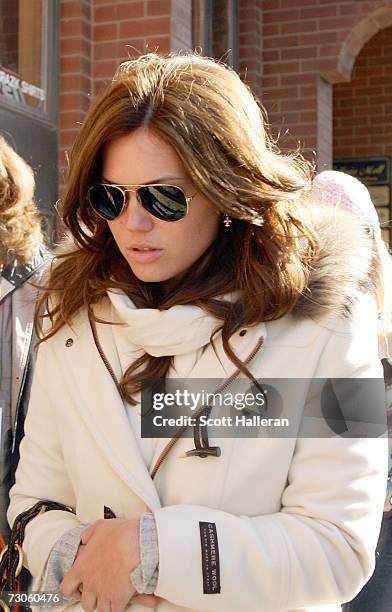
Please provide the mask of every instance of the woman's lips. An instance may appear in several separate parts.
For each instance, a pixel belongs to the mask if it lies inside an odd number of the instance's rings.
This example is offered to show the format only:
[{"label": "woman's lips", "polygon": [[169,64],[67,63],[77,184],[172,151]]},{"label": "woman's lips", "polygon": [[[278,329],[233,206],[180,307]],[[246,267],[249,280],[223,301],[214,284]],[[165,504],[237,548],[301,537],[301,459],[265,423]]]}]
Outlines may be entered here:
[{"label": "woman's lips", "polygon": [[129,255],[129,259],[136,262],[141,263],[152,262],[159,258],[163,254],[163,249],[139,249],[130,247],[126,250]]}]

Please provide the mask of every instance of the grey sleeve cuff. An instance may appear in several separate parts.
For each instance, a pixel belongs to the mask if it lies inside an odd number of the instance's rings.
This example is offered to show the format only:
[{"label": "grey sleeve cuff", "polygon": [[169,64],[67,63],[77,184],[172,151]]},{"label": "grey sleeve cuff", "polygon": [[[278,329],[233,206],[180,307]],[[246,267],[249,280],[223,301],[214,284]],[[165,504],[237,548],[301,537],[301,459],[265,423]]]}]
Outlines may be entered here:
[{"label": "grey sleeve cuff", "polygon": [[48,561],[42,589],[49,592],[56,592],[60,590],[60,585],[65,575],[71,567],[75,559],[79,546],[82,532],[90,525],[87,524],[80,524],[67,532],[56,542],[50,554]]},{"label": "grey sleeve cuff", "polygon": [[154,593],[158,579],[159,554],[158,547],[158,540],[155,519],[153,513],[142,513],[140,519],[140,553],[141,561],[139,565],[131,574],[131,580],[137,592],[141,594],[150,594]]}]

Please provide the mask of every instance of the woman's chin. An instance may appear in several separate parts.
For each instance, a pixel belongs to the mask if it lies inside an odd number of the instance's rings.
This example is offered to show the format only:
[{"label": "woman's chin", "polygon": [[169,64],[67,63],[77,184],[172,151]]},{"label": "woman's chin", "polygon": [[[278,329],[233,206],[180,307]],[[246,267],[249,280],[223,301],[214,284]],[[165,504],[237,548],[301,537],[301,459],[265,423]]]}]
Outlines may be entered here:
[{"label": "woman's chin", "polygon": [[134,274],[140,281],[148,283],[166,283],[170,284],[175,281],[178,277],[182,275],[182,272],[175,271],[171,274],[166,270],[158,270],[148,269],[147,265],[144,270],[140,266],[133,266],[132,264],[131,269]]}]

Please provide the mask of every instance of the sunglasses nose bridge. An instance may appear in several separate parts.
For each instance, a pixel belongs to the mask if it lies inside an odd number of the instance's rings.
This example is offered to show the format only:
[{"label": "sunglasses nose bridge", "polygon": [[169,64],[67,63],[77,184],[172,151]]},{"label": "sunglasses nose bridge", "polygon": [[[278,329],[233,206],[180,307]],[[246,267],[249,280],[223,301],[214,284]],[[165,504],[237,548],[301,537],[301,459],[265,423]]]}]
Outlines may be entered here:
[{"label": "sunglasses nose bridge", "polygon": [[126,195],[129,193],[134,193],[136,194],[137,189],[125,188],[127,189],[123,188],[122,190],[124,194],[128,199],[130,197]]},{"label": "sunglasses nose bridge", "polygon": [[[124,196],[124,206],[123,210],[125,221],[125,223],[130,229],[146,231],[150,229],[151,219],[151,214],[148,213],[143,205],[139,195],[139,191],[140,187],[128,188],[122,188]],[[130,193],[135,193],[135,201],[131,205],[131,197]]]},{"label": "sunglasses nose bridge", "polygon": [[127,208],[130,203],[131,197],[130,193],[131,195],[133,192],[136,196],[137,201],[138,201],[137,194],[137,188],[124,188],[122,189],[124,196],[125,205]]}]

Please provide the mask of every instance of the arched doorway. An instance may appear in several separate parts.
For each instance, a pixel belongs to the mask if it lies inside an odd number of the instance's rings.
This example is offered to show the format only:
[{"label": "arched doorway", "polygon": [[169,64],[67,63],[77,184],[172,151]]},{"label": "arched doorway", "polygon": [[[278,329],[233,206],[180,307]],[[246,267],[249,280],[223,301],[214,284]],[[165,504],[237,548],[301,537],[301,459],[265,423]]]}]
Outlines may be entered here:
[{"label": "arched doorway", "polygon": [[[392,216],[391,205],[392,180],[391,176],[392,156],[392,25],[371,33],[371,37],[363,44],[356,57],[352,57],[353,65],[350,81],[337,83],[333,87],[333,168],[347,172],[358,178],[369,188],[373,201],[376,206],[383,229],[383,238],[388,245],[392,244],[390,222]],[[363,38],[365,36],[364,27],[362,23]]]}]

